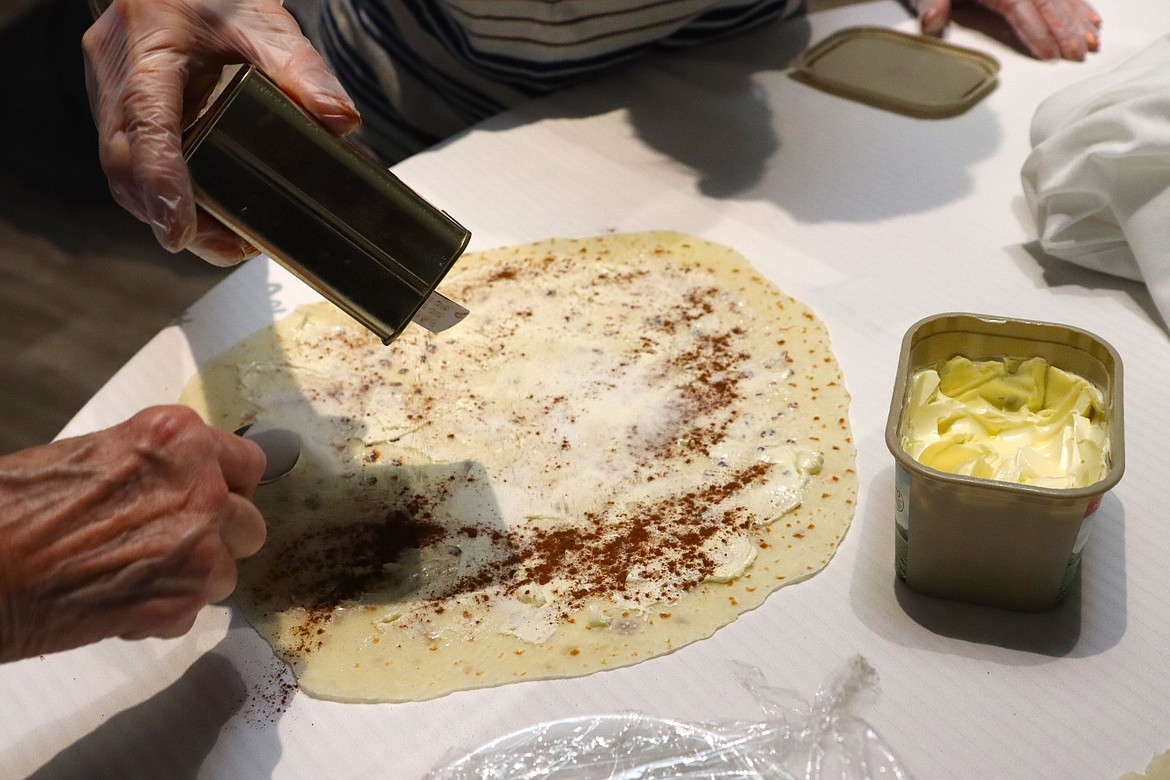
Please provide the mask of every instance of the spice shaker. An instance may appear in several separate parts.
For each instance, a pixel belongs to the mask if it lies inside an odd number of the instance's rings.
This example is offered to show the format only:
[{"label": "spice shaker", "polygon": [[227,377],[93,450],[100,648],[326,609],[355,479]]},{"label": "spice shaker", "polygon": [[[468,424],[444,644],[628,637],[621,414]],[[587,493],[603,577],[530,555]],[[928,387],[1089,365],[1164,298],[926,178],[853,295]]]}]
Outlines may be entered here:
[{"label": "spice shaker", "polygon": [[199,205],[390,344],[412,320],[435,332],[450,326],[466,316],[467,310],[436,292],[437,286],[465,249],[471,234],[447,214],[433,206],[348,140],[333,135],[253,66],[243,66],[184,135],[183,148]]}]

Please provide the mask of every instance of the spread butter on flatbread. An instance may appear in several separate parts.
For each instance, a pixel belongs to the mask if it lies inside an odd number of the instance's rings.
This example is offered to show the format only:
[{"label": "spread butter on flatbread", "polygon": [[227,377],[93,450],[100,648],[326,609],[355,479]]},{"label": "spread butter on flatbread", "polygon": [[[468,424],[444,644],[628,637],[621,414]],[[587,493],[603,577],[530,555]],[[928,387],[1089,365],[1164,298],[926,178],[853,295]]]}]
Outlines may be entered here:
[{"label": "spread butter on flatbread", "polygon": [[413,327],[389,347],[328,303],[306,305],[202,368],[181,399],[224,429],[257,419],[296,429],[305,446],[291,474],[258,490],[254,499],[266,517],[270,536],[261,552],[243,562],[235,599],[251,624],[295,670],[301,688],[315,697],[346,701],[403,701],[521,680],[575,676],[637,663],[709,636],[781,587],[807,578],[827,565],[851,522],[856,486],[846,391],[824,327],[805,306],[778,291],[731,248],[671,232],[550,241],[465,255],[444,282],[442,292],[472,310],[462,325],[437,336]]}]

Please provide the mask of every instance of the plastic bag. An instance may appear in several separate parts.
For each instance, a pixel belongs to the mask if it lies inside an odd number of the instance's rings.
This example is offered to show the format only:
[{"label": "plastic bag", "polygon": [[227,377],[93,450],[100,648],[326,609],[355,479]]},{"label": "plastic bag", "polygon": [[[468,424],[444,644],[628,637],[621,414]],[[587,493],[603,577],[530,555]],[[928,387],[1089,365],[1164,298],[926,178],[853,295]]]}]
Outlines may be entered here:
[{"label": "plastic bag", "polygon": [[761,778],[780,780],[909,780],[910,776],[878,734],[858,714],[877,697],[877,673],[863,658],[857,655],[827,679],[810,704],[794,691],[770,688],[761,672],[753,667],[736,663],[737,678],[758,701],[764,716],[759,720],[704,724],[691,724],[628,713],[582,717],[543,723],[503,736],[429,774],[426,780],[530,780],[545,778],[560,780],[685,780],[691,778],[733,780]]}]

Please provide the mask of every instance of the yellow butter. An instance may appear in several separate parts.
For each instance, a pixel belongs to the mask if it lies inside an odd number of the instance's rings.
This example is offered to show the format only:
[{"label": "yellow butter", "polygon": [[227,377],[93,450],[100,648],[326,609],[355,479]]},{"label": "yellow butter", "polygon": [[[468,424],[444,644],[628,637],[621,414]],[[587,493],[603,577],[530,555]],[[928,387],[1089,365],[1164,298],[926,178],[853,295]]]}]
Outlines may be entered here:
[{"label": "yellow butter", "polygon": [[1110,459],[1103,392],[1088,380],[1051,365],[1041,358],[973,361],[959,355],[934,367],[918,370],[911,379],[911,392],[901,437],[904,450],[922,464],[948,473],[1047,487],[1070,488],[1090,485],[1105,477]]}]

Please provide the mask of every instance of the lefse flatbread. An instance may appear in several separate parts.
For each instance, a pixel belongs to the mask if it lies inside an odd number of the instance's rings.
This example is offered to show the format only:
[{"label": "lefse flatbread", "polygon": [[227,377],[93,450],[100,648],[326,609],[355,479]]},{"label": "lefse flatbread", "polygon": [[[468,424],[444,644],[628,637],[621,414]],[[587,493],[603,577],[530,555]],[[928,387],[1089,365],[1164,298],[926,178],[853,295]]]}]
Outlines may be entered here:
[{"label": "lefse flatbread", "polygon": [[291,474],[258,490],[255,499],[270,525],[265,549],[243,563],[236,599],[250,622],[292,666],[303,690],[317,697],[348,701],[420,700],[459,690],[541,678],[575,676],[643,661],[708,636],[778,588],[809,577],[827,564],[851,522],[856,485],[846,392],[824,327],[803,305],[784,295],[727,247],[668,232],[546,242],[465,255],[442,289],[473,312],[461,326],[436,336],[414,327],[389,347],[325,302],[304,307],[203,368],[182,397],[212,422],[229,429],[256,418],[298,430],[306,447]]}]

